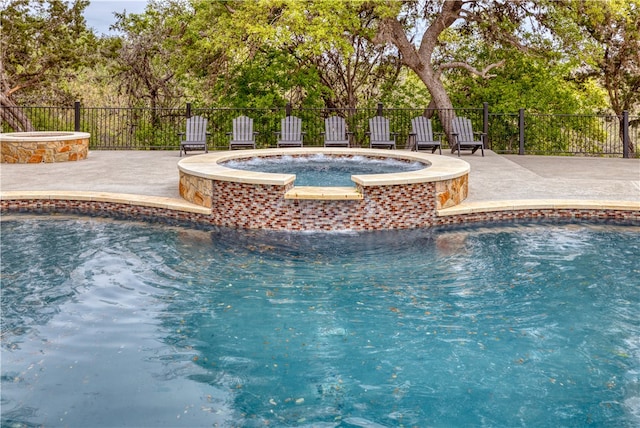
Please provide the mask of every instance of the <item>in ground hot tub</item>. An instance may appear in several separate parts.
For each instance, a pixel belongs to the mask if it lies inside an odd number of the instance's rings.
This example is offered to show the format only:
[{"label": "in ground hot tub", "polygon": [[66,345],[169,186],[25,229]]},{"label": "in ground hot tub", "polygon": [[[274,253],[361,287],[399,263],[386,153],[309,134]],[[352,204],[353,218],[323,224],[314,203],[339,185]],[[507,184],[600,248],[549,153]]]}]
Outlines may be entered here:
[{"label": "in ground hot tub", "polygon": [[[467,197],[469,164],[456,158],[407,151],[370,149],[306,148],[294,148],[219,152],[195,156],[181,160],[178,165],[180,173],[180,194],[186,200],[211,209],[210,223],[218,225],[238,228],[257,229],[318,231],[323,230],[369,230],[406,229],[431,226],[435,223],[437,210],[457,205]],[[296,186],[296,175],[239,170],[224,165],[228,161],[261,157],[302,156],[315,156],[319,154],[338,157],[352,156],[372,159],[391,158],[408,162],[421,162],[425,167],[412,171],[381,174],[351,175],[354,186]]]},{"label": "in ground hot tub", "polygon": [[82,132],[35,131],[31,132],[0,133],[1,163],[30,163],[78,161],[87,158],[88,154],[90,134]]}]

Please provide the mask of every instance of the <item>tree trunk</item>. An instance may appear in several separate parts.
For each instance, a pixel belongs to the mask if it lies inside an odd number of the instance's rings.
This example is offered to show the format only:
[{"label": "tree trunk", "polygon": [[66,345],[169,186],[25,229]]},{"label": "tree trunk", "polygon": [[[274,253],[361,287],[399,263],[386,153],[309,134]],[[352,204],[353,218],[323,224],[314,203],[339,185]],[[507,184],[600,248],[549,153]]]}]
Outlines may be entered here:
[{"label": "tree trunk", "polygon": [[[621,114],[617,115],[619,122],[619,137],[622,144],[624,145],[624,121],[623,116],[624,115]],[[635,157],[635,146],[633,141],[631,137],[631,133],[629,132],[628,150],[630,159]]]},{"label": "tree trunk", "polygon": [[0,93],[0,118],[12,128],[14,132],[30,132],[35,130],[32,123],[20,107],[15,104],[8,96],[3,93]]},{"label": "tree trunk", "polygon": [[452,120],[455,116],[455,111],[452,103],[448,95],[444,86],[439,78],[435,77],[433,72],[430,70],[424,70],[428,67],[423,67],[422,72],[418,72],[417,70],[413,70],[424,83],[432,98],[430,103],[430,107],[435,107],[438,113],[445,134],[451,148],[451,152],[453,153],[456,146],[452,131]]},{"label": "tree trunk", "polygon": [[455,114],[452,103],[440,78],[440,72],[434,69],[432,56],[437,45],[440,34],[452,25],[460,16],[463,4],[461,0],[443,1],[439,16],[432,21],[424,33],[418,48],[408,38],[403,25],[397,18],[386,18],[381,21],[375,39],[378,43],[383,42],[390,43],[396,46],[400,54],[403,64],[415,72],[425,85],[431,96],[436,108],[452,151],[456,148],[452,133],[452,126],[451,121]]}]

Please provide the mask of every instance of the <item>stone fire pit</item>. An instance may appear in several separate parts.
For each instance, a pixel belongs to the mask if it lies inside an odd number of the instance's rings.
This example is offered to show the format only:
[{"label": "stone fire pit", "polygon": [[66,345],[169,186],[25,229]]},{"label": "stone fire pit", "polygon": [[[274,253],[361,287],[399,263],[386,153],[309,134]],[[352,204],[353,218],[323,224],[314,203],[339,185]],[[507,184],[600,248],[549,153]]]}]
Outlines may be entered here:
[{"label": "stone fire pit", "polygon": [[90,134],[82,132],[56,132],[39,131],[33,132],[0,133],[1,163],[44,163],[75,161],[86,159],[88,154]]}]

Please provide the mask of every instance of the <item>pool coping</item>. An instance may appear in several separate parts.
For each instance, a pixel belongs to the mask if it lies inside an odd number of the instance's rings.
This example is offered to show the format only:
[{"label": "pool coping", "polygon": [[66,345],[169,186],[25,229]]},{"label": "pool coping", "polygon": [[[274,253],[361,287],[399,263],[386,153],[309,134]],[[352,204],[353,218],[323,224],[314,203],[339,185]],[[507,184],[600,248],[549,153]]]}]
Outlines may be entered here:
[{"label": "pool coping", "polygon": [[285,199],[302,200],[361,200],[365,197],[354,187],[337,187],[301,186],[296,186],[285,193],[284,197]]},{"label": "pool coping", "polygon": [[91,133],[71,131],[29,131],[26,132],[0,133],[0,142],[41,142],[45,141],[50,142],[83,139],[90,139]]},{"label": "pool coping", "polygon": [[[295,181],[295,175],[258,172],[233,169],[219,164],[227,161],[253,157],[298,156],[320,155],[335,156],[360,156],[372,158],[381,157],[424,163],[428,166],[420,170],[396,173],[357,175],[352,175],[352,180],[363,187],[384,186],[430,182],[451,179],[459,177],[470,172],[470,165],[463,160],[418,152],[406,151],[381,151],[380,149],[305,147],[301,148],[244,150],[215,152],[183,159],[178,162],[179,171],[193,176],[220,181],[227,181],[250,184],[278,185],[283,187]],[[319,186],[306,186],[305,190],[300,192],[304,199],[324,199],[325,195],[332,195],[336,193],[335,188]],[[346,192],[346,196],[338,199],[357,198],[353,192]],[[318,194],[313,198],[314,188]]]},{"label": "pool coping", "polygon": [[0,201],[82,201],[125,205],[164,209],[189,213],[208,215],[211,211],[210,209],[179,199],[167,197],[151,196],[108,192],[76,191],[60,190],[62,191],[10,191],[0,192]]},{"label": "pool coping", "polygon": [[[86,188],[83,181],[78,181],[71,190],[64,190],[65,181],[59,188],[56,184],[61,177],[54,176],[43,186],[30,186],[23,190],[0,190],[0,214],[40,212],[59,213],[71,212],[86,215],[143,217],[151,221],[173,218],[195,223],[212,224],[213,209],[171,194],[157,193],[157,186],[139,186],[126,193],[114,189]],[[534,196],[541,192],[533,192],[531,198],[525,193],[518,195],[508,193],[488,198],[460,201],[457,205],[440,208],[435,207],[426,220],[415,222],[414,227],[425,227],[519,219],[573,219],[579,221],[586,219],[618,219],[640,222],[640,201],[635,199],[616,199],[615,189],[609,190],[607,195],[600,193],[593,196],[567,195],[559,194],[555,193],[540,197]],[[282,197],[283,202],[296,204],[302,207],[310,207],[314,201],[304,199],[324,200],[321,207],[343,200],[346,205],[356,205],[364,202],[359,198],[370,189],[359,185],[353,188],[306,188],[289,184]],[[504,169],[510,174],[520,173],[520,167],[514,171],[509,170],[512,161],[498,163],[498,170],[491,169],[491,159],[471,157],[467,160],[484,174],[490,173],[492,178],[499,182],[510,178],[502,173]],[[355,155],[360,149],[306,149],[286,149],[287,153],[308,153],[316,151]],[[226,156],[245,157],[249,151],[218,152]],[[394,152],[395,157],[408,157],[414,160],[415,153],[404,151]],[[526,171],[526,182],[544,179]],[[168,167],[176,168],[181,159],[175,154],[175,159],[161,169]],[[74,180],[82,180],[84,172],[70,174]],[[21,167],[15,175],[20,176],[24,170],[30,174],[31,168]],[[483,176],[473,182],[476,186],[484,184]],[[185,158],[193,162],[199,162],[198,155]],[[132,164],[127,162],[128,168],[139,173]],[[388,151],[377,149],[373,152],[388,154]],[[129,161],[130,154],[126,153],[122,160]],[[276,154],[281,155],[282,150],[273,149]],[[323,210],[311,214],[322,216]],[[573,185],[581,182],[569,180]],[[155,174],[159,165],[154,165]],[[259,151],[265,154],[269,149]],[[633,183],[637,188],[640,183]]]}]

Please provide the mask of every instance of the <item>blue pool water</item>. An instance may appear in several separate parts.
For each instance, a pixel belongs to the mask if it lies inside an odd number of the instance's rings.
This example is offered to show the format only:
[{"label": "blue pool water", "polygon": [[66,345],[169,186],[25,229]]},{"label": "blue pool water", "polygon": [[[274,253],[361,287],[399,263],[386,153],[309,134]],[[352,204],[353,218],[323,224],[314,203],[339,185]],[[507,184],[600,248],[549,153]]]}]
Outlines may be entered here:
[{"label": "blue pool water", "polygon": [[268,157],[260,157],[226,162],[222,165],[235,169],[272,173],[296,174],[295,186],[355,186],[350,175],[381,174],[413,171],[425,168],[425,164],[418,162],[407,162],[389,158],[383,159],[367,158],[363,156],[337,157],[320,154],[315,155],[296,157],[290,156]]},{"label": "blue pool water", "polygon": [[604,426],[629,427],[640,425],[640,232],[639,226],[523,224],[470,228],[352,234],[306,234],[199,230],[155,224],[59,216],[51,217],[2,217],[2,329],[2,426],[148,427],[263,426],[352,427],[409,426],[489,426],[512,427]]}]

